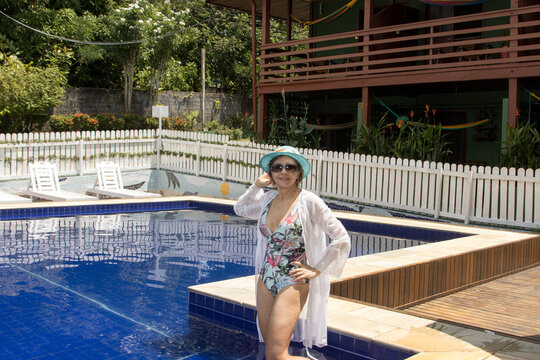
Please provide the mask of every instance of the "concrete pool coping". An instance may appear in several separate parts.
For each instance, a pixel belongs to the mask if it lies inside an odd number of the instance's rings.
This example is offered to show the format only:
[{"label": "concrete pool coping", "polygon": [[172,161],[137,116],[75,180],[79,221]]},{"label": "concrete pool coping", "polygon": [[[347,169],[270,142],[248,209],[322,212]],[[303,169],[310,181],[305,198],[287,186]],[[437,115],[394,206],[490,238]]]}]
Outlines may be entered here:
[{"label": "concrete pool coping", "polygon": [[[355,337],[373,341],[416,353],[411,359],[536,359],[540,351],[540,344],[469,328],[414,316],[401,312],[360,303],[339,298],[331,297],[329,301],[328,316],[328,329]],[[338,218],[368,222],[414,227],[419,227],[470,234],[471,236],[376,254],[363,256],[349,259],[341,279],[367,275],[378,272],[416,263],[431,261],[480,249],[523,240],[538,236],[538,234],[435,222],[334,211]],[[201,293],[255,309],[254,281],[253,276],[244,277],[189,287],[190,291]],[[188,201],[211,203],[223,205],[233,205],[237,201],[197,196],[180,196],[149,199],[113,199],[78,202],[40,202],[13,204],[1,204],[0,209],[11,209],[74,206],[83,206],[157,202]]]}]

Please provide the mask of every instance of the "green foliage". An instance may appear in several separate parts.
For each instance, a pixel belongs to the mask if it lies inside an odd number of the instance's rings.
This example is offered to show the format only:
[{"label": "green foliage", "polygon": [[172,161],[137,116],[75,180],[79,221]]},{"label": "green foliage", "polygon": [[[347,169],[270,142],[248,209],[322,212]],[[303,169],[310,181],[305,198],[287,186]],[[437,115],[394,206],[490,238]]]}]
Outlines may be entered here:
[{"label": "green foliage", "polygon": [[243,128],[246,124],[246,120],[247,114],[244,116],[240,115],[236,114],[238,115],[233,115],[225,119],[224,124],[226,126],[230,128]]},{"label": "green foliage", "polygon": [[101,130],[118,130],[123,128],[124,122],[123,124],[123,119],[116,119],[114,115],[109,113],[99,113],[95,114],[92,114],[92,118],[93,118],[97,119],[98,123],[98,129]]},{"label": "green foliage", "polygon": [[159,119],[155,117],[147,117],[146,119],[145,117],[144,128],[149,129],[158,129],[159,125]]},{"label": "green foliage", "polygon": [[221,129],[217,129],[215,132],[220,135],[228,135],[230,140],[237,140],[242,139],[244,135],[244,131],[242,129],[234,128],[230,128],[224,127]]},{"label": "green foliage", "polygon": [[[58,105],[61,101],[64,95],[66,83],[66,78],[57,66],[42,68],[24,64],[13,55],[7,56],[0,53],[0,115],[2,119],[2,128],[6,131],[29,131],[43,124],[41,122],[36,124],[35,117],[27,115],[44,115],[49,108]],[[47,117],[42,117],[44,122]]]},{"label": "green foliage", "polygon": [[316,135],[315,128],[307,123],[307,116],[308,106],[305,104],[303,117],[289,116],[289,107],[286,102],[285,93],[282,92],[281,102],[282,110],[280,111],[276,103],[270,100],[270,129],[268,137],[268,143],[276,145],[287,145],[302,148],[313,148],[318,149],[320,146],[320,138]]},{"label": "green foliage", "polygon": [[107,130],[117,130],[122,129],[122,121],[115,118],[112,114],[104,113],[90,115],[82,113],[76,113],[70,116],[66,115],[54,115],[50,116],[48,123],[52,131],[64,132],[65,131],[84,131]]},{"label": "green foliage", "polygon": [[500,163],[501,167],[506,167],[540,169],[540,135],[534,124],[527,122],[519,124],[516,128],[513,128],[507,124],[507,141],[503,143],[503,148],[501,154]]},{"label": "green foliage", "polygon": [[73,125],[73,120],[71,116],[67,115],[52,115],[49,119],[48,123],[52,131],[59,132],[66,132],[71,130]]},{"label": "green foliage", "polygon": [[213,121],[206,122],[205,125],[205,130],[210,131],[214,131],[220,128],[221,125],[218,120],[211,120]]},{"label": "green foliage", "polygon": [[[124,41],[144,39],[153,39],[142,43],[117,46],[97,46],[64,42],[42,35],[16,24],[4,17],[0,17],[0,28],[5,39],[0,38],[0,49],[11,54],[19,52],[23,63],[32,63],[40,67],[54,65],[65,71],[70,85],[76,87],[89,87],[126,88],[128,95],[132,88],[151,91],[155,99],[159,90],[197,91],[201,90],[201,47],[206,49],[206,83],[222,91],[251,95],[251,17],[248,13],[209,4],[202,0],[165,1],[143,0],[96,0],[20,1],[0,0],[0,8],[9,15],[37,29],[68,38],[90,41]],[[286,37],[286,22],[272,19],[271,24],[271,42],[284,41]],[[292,34],[293,40],[307,37],[308,30],[293,23]],[[260,44],[261,28],[257,27],[257,37]],[[169,33],[175,33],[171,36],[154,38]]]},{"label": "green foliage", "polygon": [[[197,120],[199,113],[198,111],[190,111],[179,116],[169,117],[162,117],[162,129],[169,129],[183,131],[192,131],[197,124]],[[147,117],[145,121],[146,128],[157,129],[159,126],[159,119],[155,117]]]},{"label": "green foliage", "polygon": [[162,119],[164,124],[166,124],[165,128],[174,130],[187,131],[192,131],[196,123],[196,117],[182,116],[178,116],[176,117],[167,117]]},{"label": "green foliage", "polygon": [[143,117],[139,115],[131,113],[124,113],[121,118],[120,121],[124,124],[125,128],[130,129],[139,129],[143,128],[146,123],[146,119]]},{"label": "green foliage", "polygon": [[98,119],[94,118],[87,114],[79,113],[77,113],[72,116],[73,121],[73,125],[72,130],[79,131],[94,131],[98,129]]},{"label": "green foliage", "polygon": [[446,161],[451,152],[449,149],[449,143],[444,141],[445,134],[443,134],[441,126],[420,126],[410,125],[405,121],[399,119],[394,123],[388,121],[389,112],[386,112],[377,123],[369,126],[363,123],[356,128],[354,137],[351,146],[351,151],[357,153],[381,156],[439,162]]}]

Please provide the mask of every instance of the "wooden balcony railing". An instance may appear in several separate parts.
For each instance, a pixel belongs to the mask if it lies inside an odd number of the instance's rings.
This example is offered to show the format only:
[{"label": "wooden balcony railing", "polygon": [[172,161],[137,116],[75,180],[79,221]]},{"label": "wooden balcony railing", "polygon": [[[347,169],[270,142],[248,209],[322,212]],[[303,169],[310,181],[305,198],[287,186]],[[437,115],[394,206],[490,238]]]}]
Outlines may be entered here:
[{"label": "wooden balcony railing", "polygon": [[335,34],[300,40],[261,45],[261,66],[259,87],[326,80],[334,80],[338,78],[368,78],[393,76],[397,73],[404,74],[438,72],[450,70],[470,70],[475,67],[510,68],[517,66],[525,67],[531,63],[540,63],[540,4],[512,10],[508,9],[450,18],[440,19],[372,29]]}]

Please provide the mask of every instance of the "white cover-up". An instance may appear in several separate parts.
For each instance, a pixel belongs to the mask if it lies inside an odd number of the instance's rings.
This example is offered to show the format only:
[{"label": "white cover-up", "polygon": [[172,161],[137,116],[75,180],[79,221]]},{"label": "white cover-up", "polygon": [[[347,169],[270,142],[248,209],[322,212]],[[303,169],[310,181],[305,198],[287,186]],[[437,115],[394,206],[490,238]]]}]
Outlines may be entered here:
[{"label": "white cover-up", "polygon": [[[307,347],[317,346],[321,347],[327,345],[327,306],[330,289],[330,276],[337,278],[341,275],[350,251],[350,238],[345,228],[328,207],[317,195],[302,189],[298,203],[298,209],[304,233],[307,263],[321,271],[320,275],[309,281],[309,292],[308,299],[297,323],[293,335],[292,341],[301,341]],[[268,203],[274,199],[277,194],[275,190],[265,192],[254,184],[239,198],[234,207],[236,214],[249,219],[259,219]],[[257,243],[255,255],[255,268],[256,282],[263,264],[266,245],[266,238],[257,230]],[[331,241],[327,247],[326,234],[330,235]],[[259,340],[263,340],[259,329]]]}]

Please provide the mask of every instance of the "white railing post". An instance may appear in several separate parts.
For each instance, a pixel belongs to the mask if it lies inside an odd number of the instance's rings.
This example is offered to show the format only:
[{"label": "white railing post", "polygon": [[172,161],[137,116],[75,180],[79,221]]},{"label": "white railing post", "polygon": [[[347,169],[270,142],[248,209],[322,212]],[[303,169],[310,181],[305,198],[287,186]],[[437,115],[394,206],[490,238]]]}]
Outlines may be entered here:
[{"label": "white railing post", "polygon": [[84,141],[82,137],[81,137],[78,143],[78,149],[77,151],[78,155],[77,172],[79,176],[82,176],[84,171],[84,167],[83,163],[84,159]]},{"label": "white railing post", "polygon": [[157,139],[156,143],[157,148],[156,159],[156,168],[159,170],[161,167],[161,147],[162,143],[161,132],[160,132]]},{"label": "white railing post", "polygon": [[467,178],[467,188],[463,195],[464,197],[463,201],[464,221],[465,224],[469,224],[471,215],[471,210],[473,202],[474,177],[474,172],[469,170]]},{"label": "white railing post", "polygon": [[227,169],[227,164],[228,150],[228,146],[226,143],[223,148],[223,155],[222,174],[222,178],[224,182],[227,180],[227,174],[228,176]]},{"label": "white railing post", "polygon": [[319,155],[317,163],[317,166],[316,183],[315,185],[316,193],[319,197],[321,192],[322,172],[322,163],[323,159],[322,152],[323,151],[319,150]]},{"label": "white railing post", "polygon": [[196,168],[195,175],[198,176],[199,176],[200,172],[200,167],[201,161],[200,157],[201,149],[201,144],[200,140],[197,141],[197,145],[196,156],[197,156],[196,163]]},{"label": "white railing post", "polygon": [[439,218],[441,205],[441,201],[443,190],[442,192],[443,176],[443,168],[442,164],[439,164],[437,173],[436,178],[436,183],[435,196],[436,194],[435,202],[434,207],[435,205],[434,214],[434,218],[437,219]]}]

